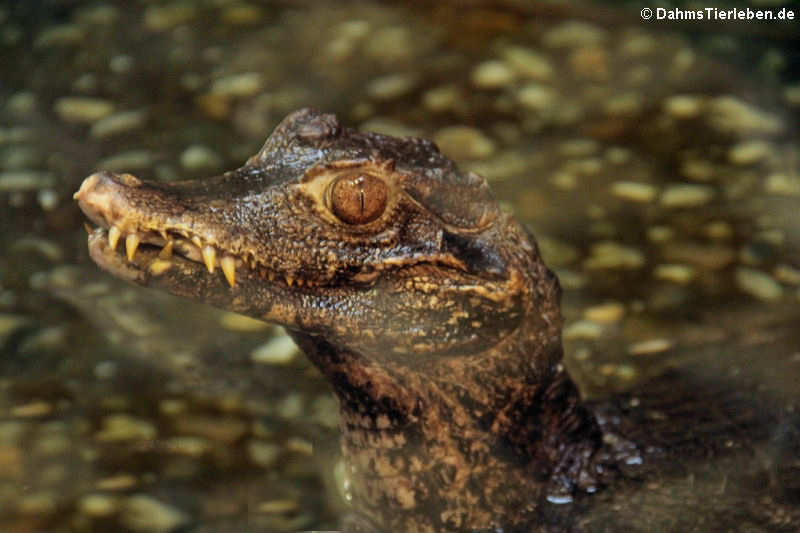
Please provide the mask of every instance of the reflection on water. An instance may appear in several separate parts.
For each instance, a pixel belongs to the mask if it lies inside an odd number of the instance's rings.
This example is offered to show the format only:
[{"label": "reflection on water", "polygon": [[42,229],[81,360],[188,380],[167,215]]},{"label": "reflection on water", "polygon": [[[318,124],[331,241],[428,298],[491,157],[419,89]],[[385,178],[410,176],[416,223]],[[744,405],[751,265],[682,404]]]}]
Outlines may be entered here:
[{"label": "reflection on water", "polygon": [[[773,404],[736,403],[736,412],[763,419],[775,409],[789,412],[800,394],[800,345],[795,326],[800,316],[800,156],[796,143],[800,87],[790,71],[798,52],[782,27],[646,24],[626,12],[596,12],[576,5],[535,15],[507,7],[454,10],[371,3],[169,2],[32,2],[1,6],[0,192],[3,251],[0,274],[0,529],[12,531],[168,531],[192,523],[197,531],[333,529],[343,506],[336,469],[336,407],[322,379],[279,331],[238,317],[117,284],[88,261],[81,215],[69,199],[82,178],[98,167],[164,180],[211,175],[236,166],[255,151],[279,118],[299,106],[318,106],[363,129],[433,138],[445,153],[489,179],[501,203],[528,224],[563,283],[567,363],[591,398],[629,390],[672,367],[691,367],[698,382],[759,389]],[[588,513],[587,529],[680,528],[790,530],[798,523],[789,510],[798,497],[797,428],[790,417],[772,427],[758,448],[683,465],[655,480],[623,486],[553,510],[555,524],[566,513]],[[771,522],[752,523],[752,509],[724,502],[757,502]],[[686,419],[692,421],[704,399],[686,397]],[[704,515],[703,504],[714,500],[729,514],[725,528],[715,508]]]}]

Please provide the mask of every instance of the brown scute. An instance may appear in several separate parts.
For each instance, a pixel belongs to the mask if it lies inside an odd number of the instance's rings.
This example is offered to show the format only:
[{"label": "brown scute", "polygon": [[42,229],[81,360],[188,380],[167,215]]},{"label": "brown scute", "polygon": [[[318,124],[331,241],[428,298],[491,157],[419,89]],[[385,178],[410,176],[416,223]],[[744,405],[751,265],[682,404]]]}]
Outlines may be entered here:
[{"label": "brown scute", "polygon": [[311,143],[320,143],[327,139],[336,137],[341,132],[341,127],[335,115],[329,114],[321,114],[306,122],[298,128],[297,133],[298,138]]}]

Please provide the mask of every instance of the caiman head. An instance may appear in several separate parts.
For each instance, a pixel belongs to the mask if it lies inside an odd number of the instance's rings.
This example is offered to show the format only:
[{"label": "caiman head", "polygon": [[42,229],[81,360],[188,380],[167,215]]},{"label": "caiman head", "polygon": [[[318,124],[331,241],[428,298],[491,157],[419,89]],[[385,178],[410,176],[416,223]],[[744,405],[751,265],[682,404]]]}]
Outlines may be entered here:
[{"label": "caiman head", "polygon": [[334,116],[301,109],[284,119],[260,150],[239,169],[206,180],[166,183],[141,180],[131,175],[97,172],[86,179],[75,196],[82,210],[99,228],[90,237],[90,255],[100,266],[119,277],[320,336],[334,344],[381,358],[423,360],[433,355],[474,353],[494,344],[518,327],[526,304],[535,303],[555,325],[560,320],[551,300],[556,293],[554,277],[547,279],[547,289],[529,278],[550,275],[542,269],[529,271],[536,253],[518,225],[500,211],[484,179],[472,173],[463,173],[428,140],[359,133],[341,127]]},{"label": "caiman head", "polygon": [[[544,492],[538,489],[566,468],[572,477],[587,478],[583,466],[598,438],[590,427],[592,446],[581,447],[580,461],[565,460],[567,434],[585,432],[573,389],[551,385],[566,382],[561,365],[559,283],[542,262],[533,239],[509,214],[502,213],[483,178],[460,170],[429,141],[359,132],[341,127],[334,116],[305,109],[285,117],[258,153],[238,169],[207,180],[167,183],[142,180],[131,175],[99,172],[88,177],[74,196],[96,227],[89,236],[89,252],[98,265],[119,277],[285,326],[332,384],[340,400],[344,445],[356,508],[391,531],[458,531],[519,521]],[[561,476],[560,487],[573,486]]]}]

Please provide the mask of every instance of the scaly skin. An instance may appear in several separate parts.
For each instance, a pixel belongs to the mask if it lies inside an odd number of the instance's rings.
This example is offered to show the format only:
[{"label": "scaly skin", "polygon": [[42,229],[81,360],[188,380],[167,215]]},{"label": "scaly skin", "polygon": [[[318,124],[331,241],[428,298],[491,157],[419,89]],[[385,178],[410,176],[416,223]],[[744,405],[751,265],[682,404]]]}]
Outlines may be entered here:
[{"label": "scaly skin", "polygon": [[122,278],[283,325],[331,383],[340,403],[342,443],[353,507],[349,530],[409,533],[530,530],[547,498],[564,498],[579,490],[592,492],[613,478],[620,456],[636,457],[636,450],[617,438],[608,446],[594,416],[581,404],[578,393],[562,365],[558,281],[543,263],[533,238],[510,216],[501,213],[482,177],[460,171],[427,140],[395,138],[341,128],[334,116],[303,109],[286,117],[257,154],[239,169],[208,180],[166,184],[101,171],[87,178],[75,196],[86,215],[99,226],[89,237],[90,254],[101,267]]}]

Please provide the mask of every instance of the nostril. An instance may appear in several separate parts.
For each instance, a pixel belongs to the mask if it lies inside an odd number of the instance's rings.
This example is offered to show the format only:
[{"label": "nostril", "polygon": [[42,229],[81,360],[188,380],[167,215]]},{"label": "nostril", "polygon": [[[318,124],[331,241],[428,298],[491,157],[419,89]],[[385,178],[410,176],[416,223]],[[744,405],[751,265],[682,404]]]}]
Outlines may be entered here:
[{"label": "nostril", "polygon": [[125,173],[123,174],[111,175],[112,179],[123,185],[130,187],[138,187],[142,185],[142,181],[138,178],[131,174]]},{"label": "nostril", "polygon": [[107,176],[108,173],[104,172],[95,173],[84,179],[78,191],[73,195],[73,199],[79,200],[87,194],[87,192],[96,187],[97,183],[104,179],[108,179]]}]

